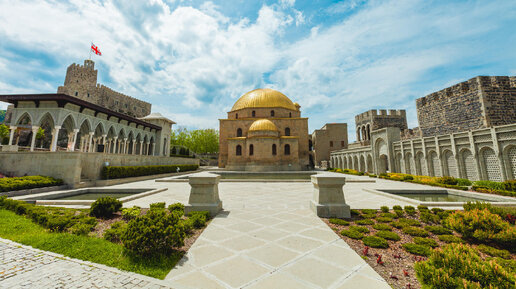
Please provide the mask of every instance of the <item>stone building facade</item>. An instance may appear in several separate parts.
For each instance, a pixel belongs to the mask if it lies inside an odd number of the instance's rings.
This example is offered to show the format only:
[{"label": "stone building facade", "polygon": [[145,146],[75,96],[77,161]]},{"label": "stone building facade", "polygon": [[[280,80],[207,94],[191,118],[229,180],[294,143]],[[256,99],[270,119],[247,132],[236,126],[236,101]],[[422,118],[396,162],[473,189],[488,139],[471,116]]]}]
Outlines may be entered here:
[{"label": "stone building facade", "polygon": [[418,99],[416,101],[418,119],[423,137],[446,134],[516,123],[516,76],[478,76],[476,77]]},{"label": "stone building facade", "polygon": [[[477,77],[436,93],[418,100],[418,118],[420,127],[410,130],[397,125],[388,126],[378,129],[371,129],[369,135],[365,125],[366,141],[358,141],[349,145],[347,149],[331,152],[330,165],[337,168],[345,168],[378,174],[389,172],[394,172],[433,176],[450,176],[478,180],[504,181],[516,178],[516,121],[513,107],[516,103],[512,91],[514,77]],[[481,93],[473,89],[465,95],[473,96],[469,100],[449,98],[445,100],[436,98],[445,96],[447,91],[451,92],[459,90],[466,93],[465,83],[480,86]],[[484,94],[481,106],[473,99],[479,94]],[[456,111],[462,112],[464,119],[472,122],[462,121]],[[362,132],[363,123],[359,123],[356,130]],[[435,117],[432,117],[432,110],[429,106],[435,106]],[[474,110],[477,104],[479,109],[473,113],[467,110]],[[505,103],[507,108],[503,111],[501,103]],[[434,103],[424,103],[423,99]],[[460,94],[449,93],[455,97]],[[493,87],[493,81],[499,84]],[[449,131],[449,133],[438,133],[442,131]],[[485,84],[488,79],[490,85]],[[484,96],[491,93],[490,97]],[[357,116],[356,120],[362,120]]]},{"label": "stone building facade", "polygon": [[267,171],[292,170],[305,170],[309,167],[308,134],[308,119],[301,117],[300,107],[297,103],[293,103],[288,97],[278,91],[270,89],[256,89],[241,96],[233,106],[226,119],[220,119],[219,140],[219,167],[232,170]]},{"label": "stone building facade", "polygon": [[83,65],[72,63],[67,69],[64,85],[59,87],[57,91],[59,93],[65,94],[93,103],[121,113],[136,117],[143,117],[151,113],[151,104],[147,102],[137,99],[115,91],[103,85],[97,83],[97,79],[98,71],[94,68],[95,63],[91,60],[85,60]]},{"label": "stone building facade", "polygon": [[313,156],[314,166],[325,167],[330,158],[330,152],[336,150],[344,149],[348,147],[348,140],[347,123],[327,123],[320,129],[315,130],[311,135],[311,139],[312,145],[311,149]]}]

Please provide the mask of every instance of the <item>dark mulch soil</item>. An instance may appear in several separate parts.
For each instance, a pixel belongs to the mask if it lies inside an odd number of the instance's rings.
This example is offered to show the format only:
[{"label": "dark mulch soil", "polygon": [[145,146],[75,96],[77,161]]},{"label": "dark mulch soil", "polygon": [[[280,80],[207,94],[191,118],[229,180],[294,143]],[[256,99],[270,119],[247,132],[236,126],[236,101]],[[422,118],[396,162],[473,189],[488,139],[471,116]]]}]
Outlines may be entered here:
[{"label": "dark mulch soil", "polygon": [[[393,227],[391,231],[396,233],[401,237],[401,241],[393,241],[387,240],[389,244],[389,248],[385,249],[370,248],[366,257],[364,251],[365,246],[362,241],[354,239],[341,235],[340,231],[349,227],[340,225],[331,224],[328,219],[321,219],[331,228],[358,254],[378,273],[394,288],[398,289],[415,288],[421,288],[421,284],[418,281],[414,269],[415,262],[426,260],[426,257],[421,257],[407,252],[402,248],[402,244],[407,243],[413,243],[413,237],[404,233],[399,229]],[[430,233],[429,237],[435,240],[439,245],[439,247],[447,245],[447,243],[441,242],[436,235]],[[406,216],[404,218],[418,219],[422,224],[421,229],[426,225],[436,225],[434,224],[426,224],[419,219],[419,212],[414,217]],[[377,231],[370,225],[366,225],[371,232],[363,235],[374,235]],[[350,225],[356,225],[353,221],[361,219],[357,217],[353,217],[350,221]],[[377,259],[380,254],[383,264],[378,264]],[[481,257],[485,259],[488,255],[478,252]],[[512,258],[516,260],[516,254],[512,254]],[[460,236],[454,232],[455,235]]]}]

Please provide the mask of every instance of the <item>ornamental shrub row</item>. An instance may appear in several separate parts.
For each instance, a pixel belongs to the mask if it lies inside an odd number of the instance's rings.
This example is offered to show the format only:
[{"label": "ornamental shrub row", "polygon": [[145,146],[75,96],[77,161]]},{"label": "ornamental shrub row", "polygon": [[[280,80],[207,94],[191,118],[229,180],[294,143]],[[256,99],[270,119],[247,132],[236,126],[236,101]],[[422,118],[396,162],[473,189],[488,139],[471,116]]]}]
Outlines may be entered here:
[{"label": "ornamental shrub row", "polygon": [[514,288],[516,280],[516,275],[510,266],[502,266],[498,260],[483,261],[473,248],[462,244],[451,244],[442,249],[434,249],[427,261],[421,262],[417,262],[415,265],[416,276],[424,288],[496,288],[505,289]]},{"label": "ornamental shrub row", "polygon": [[178,168],[180,172],[190,171],[198,169],[198,165],[157,165],[155,166],[106,166],[102,168],[101,174],[103,179],[113,179],[133,177],[152,175],[160,174],[171,173],[177,172]]},{"label": "ornamental shrub row", "polygon": [[63,181],[62,180],[44,176],[27,176],[23,177],[0,178],[0,192],[6,192],[20,190],[37,188],[62,185]]}]

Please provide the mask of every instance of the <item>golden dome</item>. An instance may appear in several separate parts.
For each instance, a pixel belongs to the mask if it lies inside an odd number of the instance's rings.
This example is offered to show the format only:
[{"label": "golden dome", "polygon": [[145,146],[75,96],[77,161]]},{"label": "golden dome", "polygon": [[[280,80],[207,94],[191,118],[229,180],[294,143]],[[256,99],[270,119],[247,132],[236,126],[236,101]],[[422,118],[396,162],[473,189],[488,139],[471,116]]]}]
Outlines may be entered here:
[{"label": "golden dome", "polygon": [[257,131],[278,131],[278,130],[275,124],[269,120],[267,119],[261,119],[254,121],[251,125],[248,132]]},{"label": "golden dome", "polygon": [[234,111],[246,108],[258,108],[279,107],[288,109],[293,110],[297,110],[293,102],[286,96],[280,92],[269,88],[265,88],[263,89],[256,89],[246,93],[240,97],[232,107],[231,111]]}]

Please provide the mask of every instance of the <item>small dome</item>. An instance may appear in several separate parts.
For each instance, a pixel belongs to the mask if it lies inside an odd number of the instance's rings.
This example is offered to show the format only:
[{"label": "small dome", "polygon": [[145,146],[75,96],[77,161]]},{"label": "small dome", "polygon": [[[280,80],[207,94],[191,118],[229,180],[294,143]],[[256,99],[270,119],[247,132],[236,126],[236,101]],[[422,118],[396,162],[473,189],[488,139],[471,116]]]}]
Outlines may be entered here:
[{"label": "small dome", "polygon": [[258,131],[278,131],[278,130],[275,124],[269,120],[265,119],[260,119],[253,122],[249,129],[249,132]]},{"label": "small dome", "polygon": [[269,88],[265,88],[263,89],[256,89],[246,93],[239,98],[232,107],[231,111],[234,111],[246,108],[270,108],[279,107],[288,109],[296,111],[297,109],[293,102],[286,96],[280,92]]}]

